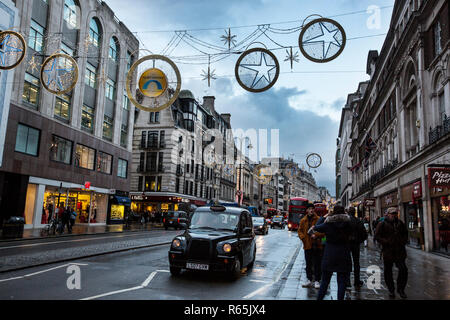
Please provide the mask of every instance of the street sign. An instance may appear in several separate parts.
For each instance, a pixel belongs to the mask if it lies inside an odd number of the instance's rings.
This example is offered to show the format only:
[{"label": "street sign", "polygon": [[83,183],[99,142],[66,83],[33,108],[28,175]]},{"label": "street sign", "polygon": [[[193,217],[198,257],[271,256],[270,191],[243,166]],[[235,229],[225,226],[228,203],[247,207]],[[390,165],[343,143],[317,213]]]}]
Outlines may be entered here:
[{"label": "street sign", "polygon": [[165,75],[161,70],[156,68],[152,68],[145,71],[141,76],[139,80],[139,89],[145,96],[153,98],[157,97],[163,94],[167,88],[167,79]]},{"label": "street sign", "polygon": [[85,188],[86,189],[90,189],[91,185],[91,182],[85,182],[84,186]]}]

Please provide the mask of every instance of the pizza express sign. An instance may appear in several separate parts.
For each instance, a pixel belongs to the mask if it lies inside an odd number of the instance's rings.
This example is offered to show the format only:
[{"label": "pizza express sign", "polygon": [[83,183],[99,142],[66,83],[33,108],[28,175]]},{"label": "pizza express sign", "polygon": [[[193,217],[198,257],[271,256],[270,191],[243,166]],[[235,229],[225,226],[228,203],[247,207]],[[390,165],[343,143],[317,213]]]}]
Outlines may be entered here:
[{"label": "pizza express sign", "polygon": [[443,188],[450,188],[450,168],[429,168],[428,171],[428,177],[429,187],[432,188],[438,187]]}]

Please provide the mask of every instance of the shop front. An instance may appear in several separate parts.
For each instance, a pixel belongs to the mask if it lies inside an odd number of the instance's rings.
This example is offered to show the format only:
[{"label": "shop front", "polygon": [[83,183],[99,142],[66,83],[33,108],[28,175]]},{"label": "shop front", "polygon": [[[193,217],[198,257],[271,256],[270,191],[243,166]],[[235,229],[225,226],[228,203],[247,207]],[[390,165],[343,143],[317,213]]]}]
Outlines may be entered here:
[{"label": "shop front", "polygon": [[108,216],[107,223],[109,225],[122,224],[124,223],[125,213],[131,210],[131,201],[129,197],[129,192],[116,191],[114,195],[109,196]]},{"label": "shop front", "polygon": [[449,249],[450,239],[450,168],[428,168],[428,185],[430,190],[431,206],[433,222],[433,234],[434,250],[437,252],[450,255]]},{"label": "shop front", "polygon": [[408,241],[410,246],[416,248],[424,250],[424,226],[423,213],[422,190],[422,183],[420,180],[406,186],[402,187],[401,192],[401,198],[403,210],[402,215],[406,225],[408,229]]},{"label": "shop front", "polygon": [[141,214],[145,212],[156,212],[165,213],[169,211],[177,211],[179,203],[184,202],[189,202],[189,200],[174,196],[158,196],[136,195],[131,195],[131,211]]},{"label": "shop front", "polygon": [[102,225],[106,224],[107,219],[109,190],[90,186],[75,184],[34,177],[30,177],[26,194],[25,213],[26,228],[31,228],[42,227],[47,224],[56,212],[57,207],[65,208],[69,207],[77,212],[76,224],[97,224]]}]

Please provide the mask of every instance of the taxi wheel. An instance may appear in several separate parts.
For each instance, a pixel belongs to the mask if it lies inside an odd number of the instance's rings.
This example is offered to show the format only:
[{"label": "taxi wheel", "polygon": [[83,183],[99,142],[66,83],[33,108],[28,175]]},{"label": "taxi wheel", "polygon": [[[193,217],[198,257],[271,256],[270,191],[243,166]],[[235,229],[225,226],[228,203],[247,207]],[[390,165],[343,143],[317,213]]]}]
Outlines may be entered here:
[{"label": "taxi wheel", "polygon": [[235,280],[239,278],[241,271],[241,265],[240,261],[238,257],[236,257],[235,262],[233,268],[230,272],[229,275],[231,280]]},{"label": "taxi wheel", "polygon": [[180,275],[181,271],[181,268],[171,267],[170,268],[170,272],[172,276],[176,276]]}]

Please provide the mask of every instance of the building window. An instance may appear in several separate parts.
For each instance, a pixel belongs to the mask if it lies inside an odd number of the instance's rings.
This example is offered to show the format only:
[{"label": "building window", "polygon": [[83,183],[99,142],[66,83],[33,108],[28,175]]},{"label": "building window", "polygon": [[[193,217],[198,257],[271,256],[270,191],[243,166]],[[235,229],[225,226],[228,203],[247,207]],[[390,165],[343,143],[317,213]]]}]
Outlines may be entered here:
[{"label": "building window", "polygon": [[33,20],[31,20],[31,25],[29,38],[28,43],[28,47],[32,49],[37,52],[42,53],[43,51],[44,41],[44,37],[45,29]]},{"label": "building window", "polygon": [[114,100],[115,98],[115,82],[110,79],[108,79],[106,83],[106,87],[105,94],[106,98],[107,98],[110,100]]},{"label": "building window", "polygon": [[63,94],[56,97],[56,100],[54,112],[54,116],[55,118],[63,120],[67,122],[70,120],[70,109],[71,97],[67,95]]},{"label": "building window", "polygon": [[164,153],[162,152],[159,153],[158,168],[158,172],[163,172],[164,169],[163,166]]},{"label": "building window", "polygon": [[107,140],[112,141],[113,133],[113,119],[105,115],[104,117],[103,128],[103,138]]},{"label": "building window", "polygon": [[160,113],[158,112],[150,112],[150,123],[159,123],[160,121]]},{"label": "building window", "polygon": [[165,131],[160,131],[160,148],[165,148]]},{"label": "building window", "polygon": [[72,49],[68,46],[62,42],[61,43],[61,49],[62,53],[67,54],[65,55],[73,56],[74,54],[74,50]]},{"label": "building window", "polygon": [[74,2],[73,0],[65,0],[64,7],[64,19],[70,27],[77,28],[77,16],[78,8]]},{"label": "building window", "polygon": [[156,186],[155,177],[153,176],[146,176],[145,179],[145,191],[155,191],[155,184]]},{"label": "building window", "polygon": [[159,192],[161,191],[162,183],[162,177],[160,176],[157,177],[156,191]]},{"label": "building window", "polygon": [[115,61],[117,61],[117,54],[118,50],[116,41],[117,41],[113,36],[110,40],[109,53],[108,51],[109,58]]},{"label": "building window", "polygon": [[40,132],[39,130],[26,126],[27,125],[18,124],[15,148],[15,151],[23,153],[34,156],[38,156]]},{"label": "building window", "polygon": [[118,177],[125,178],[127,178],[127,173],[128,161],[122,159],[118,159]]},{"label": "building window", "polygon": [[180,179],[178,178],[176,178],[175,188],[175,192],[178,193],[179,193],[180,181]]},{"label": "building window", "polygon": [[52,139],[52,143],[50,153],[50,159],[53,161],[61,162],[67,164],[71,164],[71,160],[72,152],[73,142],[62,138],[55,135],[53,135]]},{"label": "building window", "polygon": [[89,34],[91,42],[94,46],[99,47],[100,40],[100,36],[99,27],[97,22],[95,19],[91,19],[90,26]]},{"label": "building window", "polygon": [[147,146],[149,148],[157,148],[158,144],[158,131],[148,131],[148,135]]},{"label": "building window", "polygon": [[82,110],[82,119],[81,123],[82,129],[89,132],[93,132],[94,116],[95,109],[90,107],[86,105],[83,105]]},{"label": "building window", "polygon": [[91,148],[81,145],[77,144],[76,149],[75,162],[75,166],[91,170],[94,170],[95,156],[95,150]]},{"label": "building window", "polygon": [[157,153],[155,152],[148,152],[146,155],[147,158],[146,163],[146,171],[149,172],[156,172],[157,168]]},{"label": "building window", "polygon": [[28,73],[25,73],[25,77],[23,94],[22,97],[23,101],[30,105],[34,106],[37,110],[39,99],[40,92],[39,79],[35,77]]},{"label": "building window", "polygon": [[439,21],[433,26],[434,50],[435,56],[439,55],[442,51],[441,36],[441,26]]},{"label": "building window", "polygon": [[139,191],[143,191],[143,176],[139,176],[138,179],[138,186],[137,190]]},{"label": "building window", "polygon": [[111,174],[112,164],[112,155],[102,152],[99,152],[97,159],[97,171],[103,173],[107,174]]},{"label": "building window", "polygon": [[133,63],[133,58],[130,52],[128,50],[127,52],[127,71],[129,71],[130,70]]},{"label": "building window", "polygon": [[89,86],[94,89],[96,89],[96,84],[97,70],[93,65],[88,62],[87,64],[86,71],[85,80],[85,84]]},{"label": "building window", "polygon": [[442,125],[444,120],[445,114],[445,103],[444,92],[441,92],[438,97],[439,107],[439,124]]},{"label": "building window", "polygon": [[121,146],[126,148],[127,147],[128,133],[128,126],[122,124],[121,127],[121,135],[120,142]]}]

